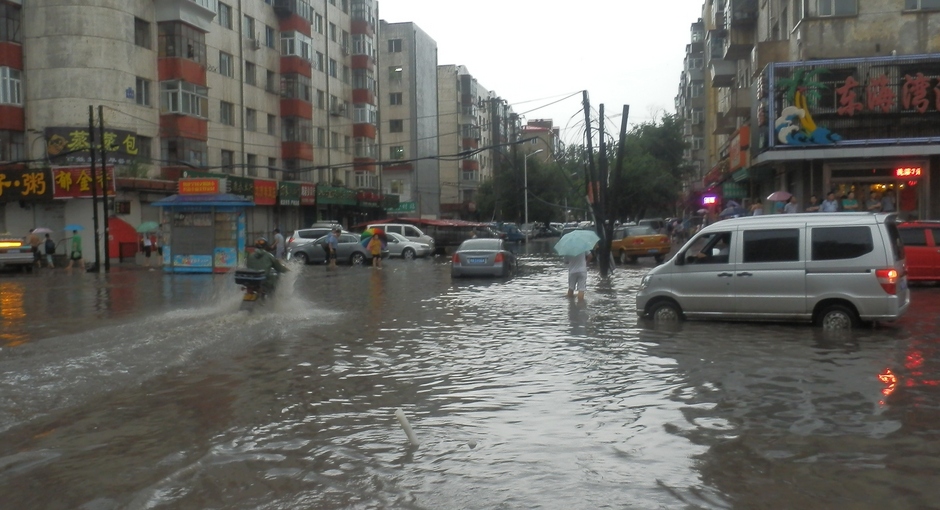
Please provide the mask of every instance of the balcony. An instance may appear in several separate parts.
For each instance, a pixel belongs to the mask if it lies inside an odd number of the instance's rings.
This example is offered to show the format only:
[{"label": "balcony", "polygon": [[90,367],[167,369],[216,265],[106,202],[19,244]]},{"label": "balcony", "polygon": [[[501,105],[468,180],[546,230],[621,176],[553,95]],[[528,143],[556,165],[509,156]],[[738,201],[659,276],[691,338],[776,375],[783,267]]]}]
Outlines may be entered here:
[{"label": "balcony", "polygon": [[308,2],[301,0],[274,0],[273,4],[274,10],[276,15],[283,18],[288,17],[293,14],[296,14],[302,17],[309,16],[310,8]]},{"label": "balcony", "polygon": [[713,60],[710,65],[711,76],[712,80],[712,86],[718,88],[730,87],[734,84],[737,67],[735,62],[723,60]]},{"label": "balcony", "polygon": [[171,22],[176,21],[188,24],[204,32],[209,32],[215,15],[213,11],[205,6],[190,0],[154,0],[155,22]]},{"label": "balcony", "polygon": [[759,73],[768,65],[775,62],[782,62],[789,61],[789,41],[784,40],[778,41],[770,41],[758,42],[756,50],[753,55],[751,68],[755,74]]},{"label": "balcony", "polygon": [[709,25],[709,31],[724,32],[726,28],[726,4],[727,0],[715,0],[711,10],[711,19]]},{"label": "balcony", "polygon": [[754,45],[755,34],[754,30],[747,28],[735,28],[728,33],[725,37],[725,41],[723,58],[726,60],[743,60],[749,58]]},{"label": "balcony", "polygon": [[727,29],[742,28],[752,28],[756,26],[758,15],[758,4],[757,0],[728,0],[729,4],[726,10],[725,25]]},{"label": "balcony", "polygon": [[751,90],[747,88],[736,88],[719,98],[718,111],[729,117],[742,118],[749,118],[753,101],[751,94]]},{"label": "balcony", "polygon": [[737,128],[735,117],[729,114],[718,112],[716,118],[716,124],[713,133],[715,135],[729,135],[735,132]]}]

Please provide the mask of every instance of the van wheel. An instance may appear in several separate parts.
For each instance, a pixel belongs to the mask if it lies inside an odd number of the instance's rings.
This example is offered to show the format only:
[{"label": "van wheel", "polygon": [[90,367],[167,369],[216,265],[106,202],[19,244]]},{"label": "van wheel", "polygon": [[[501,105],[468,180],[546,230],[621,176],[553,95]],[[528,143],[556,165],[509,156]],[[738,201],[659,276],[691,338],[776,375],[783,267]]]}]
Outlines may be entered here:
[{"label": "van wheel", "polygon": [[817,325],[826,330],[846,330],[855,328],[859,326],[859,319],[855,311],[846,305],[840,304],[832,304],[822,309],[817,316]]},{"label": "van wheel", "polygon": [[675,322],[681,320],[682,314],[680,307],[675,302],[668,300],[663,300],[655,303],[649,307],[648,316],[655,322]]}]

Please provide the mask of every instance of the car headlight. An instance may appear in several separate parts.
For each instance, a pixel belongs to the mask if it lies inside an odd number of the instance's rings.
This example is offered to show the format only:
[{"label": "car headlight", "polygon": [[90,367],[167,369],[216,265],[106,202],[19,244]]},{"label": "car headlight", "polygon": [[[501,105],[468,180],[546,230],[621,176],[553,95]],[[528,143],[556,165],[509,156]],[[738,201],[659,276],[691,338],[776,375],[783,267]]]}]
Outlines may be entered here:
[{"label": "car headlight", "polygon": [[646,288],[649,283],[651,279],[652,275],[651,274],[647,274],[641,279],[640,286],[641,289]]}]

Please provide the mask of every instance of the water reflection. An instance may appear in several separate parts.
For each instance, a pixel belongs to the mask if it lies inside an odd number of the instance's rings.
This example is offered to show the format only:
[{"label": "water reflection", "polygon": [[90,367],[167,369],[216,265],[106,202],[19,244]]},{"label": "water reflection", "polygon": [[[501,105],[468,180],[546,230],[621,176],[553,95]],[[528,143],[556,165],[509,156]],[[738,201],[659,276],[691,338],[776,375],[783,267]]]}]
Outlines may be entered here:
[{"label": "water reflection", "polygon": [[28,340],[28,333],[26,326],[27,315],[24,306],[25,283],[21,281],[0,281],[0,320],[2,320],[2,328],[0,328],[0,346],[16,346]]}]

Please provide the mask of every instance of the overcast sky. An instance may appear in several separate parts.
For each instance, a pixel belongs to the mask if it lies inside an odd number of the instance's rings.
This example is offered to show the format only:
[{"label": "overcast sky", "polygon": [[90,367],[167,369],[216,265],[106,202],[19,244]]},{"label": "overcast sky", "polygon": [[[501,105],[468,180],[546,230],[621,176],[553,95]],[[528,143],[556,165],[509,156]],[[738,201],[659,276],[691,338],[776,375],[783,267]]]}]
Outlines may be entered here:
[{"label": "overcast sky", "polygon": [[584,116],[580,113],[582,97],[580,91],[587,89],[593,110],[602,102],[605,106],[608,132],[618,133],[623,104],[631,105],[628,125],[651,120],[663,110],[672,114],[686,47],[690,40],[690,25],[700,17],[702,0],[473,0],[466,2],[439,0],[379,0],[379,17],[389,23],[414,22],[438,44],[439,64],[464,65],[483,87],[493,91],[512,105],[515,112],[529,119],[550,118],[562,131],[562,139],[567,143],[580,143]]}]

